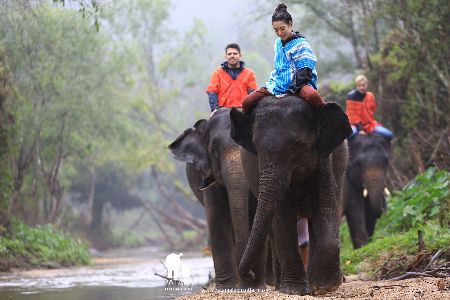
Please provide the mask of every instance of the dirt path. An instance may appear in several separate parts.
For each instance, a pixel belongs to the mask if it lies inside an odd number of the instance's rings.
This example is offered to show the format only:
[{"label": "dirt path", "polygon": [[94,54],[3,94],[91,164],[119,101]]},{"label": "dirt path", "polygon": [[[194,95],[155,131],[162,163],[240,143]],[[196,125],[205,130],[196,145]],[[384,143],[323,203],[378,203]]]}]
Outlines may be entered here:
[{"label": "dirt path", "polygon": [[337,291],[321,296],[314,297],[310,296],[298,296],[282,294],[274,291],[262,292],[213,292],[205,291],[199,294],[178,298],[176,300],[205,300],[214,299],[221,300],[230,299],[237,300],[250,299],[254,300],[283,299],[299,299],[303,300],[314,299],[361,299],[418,300],[430,300],[428,299],[439,300],[450,299],[450,278],[443,279],[433,278],[419,278],[396,281],[366,281],[359,279],[353,280],[350,277]]}]

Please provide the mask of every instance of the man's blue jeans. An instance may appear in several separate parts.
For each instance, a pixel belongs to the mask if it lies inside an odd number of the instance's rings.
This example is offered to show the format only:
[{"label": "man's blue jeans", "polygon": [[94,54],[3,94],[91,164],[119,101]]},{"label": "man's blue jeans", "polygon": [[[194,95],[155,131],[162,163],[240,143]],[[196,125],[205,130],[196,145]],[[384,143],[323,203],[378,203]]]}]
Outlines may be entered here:
[{"label": "man's blue jeans", "polygon": [[[385,137],[391,139],[393,136],[393,132],[388,129],[380,125],[377,125],[374,130],[373,133],[377,133]],[[361,127],[356,125],[351,125],[353,133],[352,133],[351,137],[352,137],[357,134]]]}]

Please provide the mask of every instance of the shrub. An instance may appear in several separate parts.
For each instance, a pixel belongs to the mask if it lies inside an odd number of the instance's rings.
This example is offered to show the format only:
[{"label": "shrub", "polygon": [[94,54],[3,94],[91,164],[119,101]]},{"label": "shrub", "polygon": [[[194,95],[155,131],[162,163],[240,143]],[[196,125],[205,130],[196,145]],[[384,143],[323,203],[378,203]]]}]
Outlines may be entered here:
[{"label": "shrub", "polygon": [[4,266],[15,267],[22,267],[33,266],[33,267],[54,265],[61,266],[68,266],[89,264],[90,260],[90,256],[87,247],[82,242],[75,240],[63,233],[56,230],[50,225],[39,226],[35,228],[30,228],[17,219],[12,219],[10,228],[4,235],[0,237],[0,260]]}]

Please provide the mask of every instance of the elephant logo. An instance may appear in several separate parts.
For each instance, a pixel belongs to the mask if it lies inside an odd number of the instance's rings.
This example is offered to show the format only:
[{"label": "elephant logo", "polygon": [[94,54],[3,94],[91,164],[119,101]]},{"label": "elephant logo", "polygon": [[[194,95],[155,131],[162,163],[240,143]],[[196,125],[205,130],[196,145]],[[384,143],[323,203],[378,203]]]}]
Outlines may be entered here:
[{"label": "elephant logo", "polygon": [[167,278],[168,278],[175,281],[179,281],[183,283],[184,284],[190,284],[191,280],[191,271],[190,267],[186,265],[181,261],[182,253],[177,254],[173,253],[172,253],[167,256],[165,261],[165,265],[167,269]]}]

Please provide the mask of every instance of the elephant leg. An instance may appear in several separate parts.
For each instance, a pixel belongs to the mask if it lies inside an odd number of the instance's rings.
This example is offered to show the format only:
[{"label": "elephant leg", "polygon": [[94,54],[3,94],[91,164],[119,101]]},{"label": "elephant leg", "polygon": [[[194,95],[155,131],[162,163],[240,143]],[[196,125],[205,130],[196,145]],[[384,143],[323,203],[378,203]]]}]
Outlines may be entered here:
[{"label": "elephant leg", "polygon": [[275,242],[281,269],[281,274],[279,291],[286,294],[305,295],[311,293],[307,283],[305,271],[298,249],[297,221],[297,214],[294,201],[290,199],[285,199],[285,201],[281,203],[276,213],[273,223]]},{"label": "elephant leg", "polygon": [[272,257],[271,266],[274,279],[274,282],[275,290],[279,290],[281,283],[281,271],[278,254],[274,237],[273,230],[271,230],[269,234],[269,243],[272,255]]},{"label": "elephant leg", "polygon": [[368,234],[366,228],[366,223],[365,200],[362,196],[362,192],[358,189],[352,186],[348,186],[347,193],[348,191],[348,201],[347,207],[345,210],[345,214],[348,225],[353,246],[354,250],[355,249],[359,248],[368,243]]},{"label": "elephant leg", "polygon": [[309,221],[310,248],[310,256],[308,266],[308,280],[311,288],[314,295],[322,294],[336,290],[342,283],[343,277],[340,269],[339,248],[339,202],[337,186],[331,171],[329,160],[319,162],[319,177],[316,181],[318,184],[317,199],[312,202],[313,208],[312,210],[313,216]]},{"label": "elephant leg", "polygon": [[271,248],[272,246],[272,242],[271,244],[270,239],[269,237],[267,244],[268,242],[266,261],[266,284],[271,286],[275,286],[275,276],[273,270],[273,252]]},{"label": "elephant leg", "polygon": [[211,244],[211,248],[216,276],[215,279],[216,288],[219,289],[239,288],[239,279],[234,254],[234,248],[233,235],[230,211],[225,189],[214,184],[203,191],[208,226],[209,230]]}]

